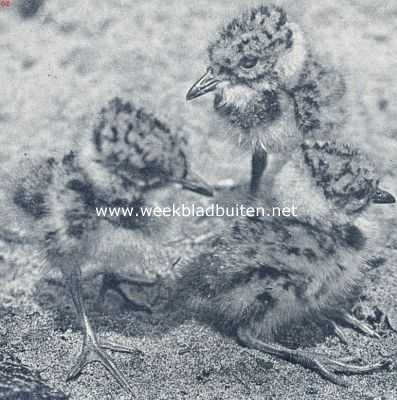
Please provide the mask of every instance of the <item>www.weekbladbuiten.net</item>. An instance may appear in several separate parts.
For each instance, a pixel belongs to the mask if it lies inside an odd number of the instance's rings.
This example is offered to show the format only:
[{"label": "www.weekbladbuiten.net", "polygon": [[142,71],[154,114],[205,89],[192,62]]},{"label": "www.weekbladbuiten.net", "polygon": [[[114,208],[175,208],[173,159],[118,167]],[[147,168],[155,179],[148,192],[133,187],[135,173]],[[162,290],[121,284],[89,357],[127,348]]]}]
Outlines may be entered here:
[{"label": "www.weekbladbuiten.net", "polygon": [[187,204],[174,204],[164,207],[155,206],[153,207],[142,206],[138,207],[96,207],[95,212],[98,217],[136,217],[140,216],[155,217],[241,217],[279,217],[283,216],[288,217],[290,216],[297,217],[297,207],[293,205],[289,207],[273,207],[269,208],[261,207],[246,206],[242,204],[238,204],[231,206],[222,206],[218,204],[213,204],[207,207],[200,206],[193,204],[185,205]]}]

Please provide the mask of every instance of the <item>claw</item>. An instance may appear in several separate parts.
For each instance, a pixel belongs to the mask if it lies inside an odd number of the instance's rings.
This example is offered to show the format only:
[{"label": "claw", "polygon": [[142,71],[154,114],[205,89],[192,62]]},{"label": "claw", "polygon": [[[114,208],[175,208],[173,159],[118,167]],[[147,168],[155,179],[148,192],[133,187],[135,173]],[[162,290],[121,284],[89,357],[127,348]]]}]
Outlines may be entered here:
[{"label": "claw", "polygon": [[143,355],[143,351],[133,348],[116,344],[114,344],[109,342],[105,342],[100,344],[100,347],[103,349],[122,353],[133,354],[141,356]]},{"label": "claw", "polygon": [[123,388],[131,394],[135,394],[134,393],[126,378],[114,363],[112,359],[102,350],[105,349],[127,353],[135,353],[139,351],[122,346],[106,343],[100,345],[94,340],[87,339],[83,344],[83,348],[75,364],[67,376],[66,381],[72,380],[78,377],[86,366],[90,363],[98,362],[103,365],[106,369],[115,379],[120,385]]},{"label": "claw", "polygon": [[298,364],[306,368],[316,372],[325,379],[335,384],[342,386],[348,386],[346,380],[336,375],[341,373],[348,374],[364,374],[378,371],[385,368],[390,364],[390,360],[381,361],[372,365],[355,365],[347,364],[341,361],[331,359],[326,356],[319,354],[310,354],[309,352],[297,350],[292,350],[285,347],[274,344],[269,344],[255,338],[246,330],[240,329],[238,332],[238,337],[241,342],[250,348],[258,350],[264,353],[270,354],[290,362]]},{"label": "claw", "polygon": [[76,362],[67,377],[67,381],[76,378],[88,363],[98,362],[103,365],[107,370],[126,391],[133,395],[133,391],[126,378],[116,366],[113,361],[102,349],[132,353],[137,351],[123,346],[116,345],[109,343],[99,344],[96,335],[95,331],[91,325],[88,318],[83,299],[81,289],[81,268],[73,264],[71,268],[64,271],[64,276],[67,281],[67,285],[70,290],[77,314],[81,322],[84,336],[82,350]]},{"label": "claw", "polygon": [[367,324],[364,322],[359,320],[352,315],[346,312],[342,312],[338,317],[341,321],[345,323],[349,326],[370,337],[374,338],[381,339],[380,335]]}]

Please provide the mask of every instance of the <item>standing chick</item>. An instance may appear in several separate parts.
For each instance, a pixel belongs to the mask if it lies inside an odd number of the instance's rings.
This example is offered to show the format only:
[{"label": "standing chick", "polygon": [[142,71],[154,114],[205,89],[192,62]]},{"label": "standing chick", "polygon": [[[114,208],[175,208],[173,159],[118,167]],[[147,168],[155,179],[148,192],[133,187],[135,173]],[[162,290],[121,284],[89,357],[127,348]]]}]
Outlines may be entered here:
[{"label": "standing chick", "polygon": [[345,146],[339,146],[333,143],[322,144],[316,143],[302,146],[276,177],[272,193],[279,206],[290,206],[296,204],[298,217],[272,217],[236,219],[214,240],[209,243],[206,251],[181,268],[175,284],[175,295],[168,304],[171,309],[185,308],[188,314],[211,325],[225,334],[234,337],[245,346],[282,358],[318,372],[321,376],[337,384],[346,385],[345,381],[339,378],[335,373],[364,373],[374,371],[385,366],[387,361],[367,366],[349,365],[324,356],[273,344],[289,327],[301,324],[306,320],[342,319],[353,324],[355,320],[347,315],[344,309],[362,280],[361,265],[373,250],[373,231],[368,231],[358,223],[372,203],[382,204],[395,203],[395,198],[391,194],[379,188],[379,181],[365,157]]},{"label": "standing chick", "polygon": [[[39,239],[47,261],[53,267],[60,269],[67,286],[71,293],[75,307],[83,328],[84,338],[82,352],[67,379],[75,378],[89,362],[101,362],[125,389],[132,391],[127,381],[103,349],[125,352],[132,352],[128,348],[108,343],[98,342],[95,332],[88,319],[81,293],[81,268],[90,263],[89,254],[100,239],[98,234],[101,221],[96,212],[97,207],[110,207],[120,205],[137,207],[143,203],[147,190],[174,182],[180,182],[184,188],[200,193],[211,194],[211,188],[197,178],[192,179],[184,139],[174,133],[165,125],[143,110],[136,108],[130,103],[115,98],[101,112],[100,122],[80,155],[71,152],[59,160],[49,159],[36,168],[24,179],[19,180],[13,190],[12,199],[18,209],[31,216],[35,222],[35,234]],[[110,273],[106,274],[105,264],[105,281],[118,285],[122,281]],[[137,228],[140,216],[138,210],[132,223],[121,225],[133,228]],[[143,279],[138,279],[136,283],[144,283]],[[120,222],[110,218],[113,223]]]},{"label": "standing chick", "polygon": [[252,150],[252,168],[250,190],[252,194],[256,193],[259,187],[261,177],[267,165],[267,153],[287,154],[309,136],[322,140],[329,139],[331,132],[343,122],[345,115],[342,109],[345,87],[343,79],[332,67],[320,63],[309,47],[299,26],[289,21],[284,10],[274,6],[263,6],[253,9],[232,20],[221,32],[217,40],[210,44],[208,51],[210,63],[207,73],[198,80],[188,91],[186,98],[190,100],[211,92],[215,91],[214,110],[229,121],[232,128],[231,133],[238,137],[239,144],[247,145]]}]

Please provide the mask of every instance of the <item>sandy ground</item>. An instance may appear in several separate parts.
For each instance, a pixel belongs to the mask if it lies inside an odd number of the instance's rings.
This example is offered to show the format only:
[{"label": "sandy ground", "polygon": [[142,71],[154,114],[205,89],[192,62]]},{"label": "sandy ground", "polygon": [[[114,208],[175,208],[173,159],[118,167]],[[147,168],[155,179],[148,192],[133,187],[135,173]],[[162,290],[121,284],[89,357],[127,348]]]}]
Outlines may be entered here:
[{"label": "sandy ground", "polygon": [[[187,88],[206,68],[206,45],[222,22],[252,1],[197,0],[193,2],[150,0],[69,1],[49,0],[34,19],[22,20],[12,7],[0,10],[1,85],[0,110],[0,159],[3,172],[11,175],[23,153],[30,156],[58,154],[75,146],[82,134],[87,134],[97,111],[114,95],[125,96],[153,110],[172,124],[190,133],[195,166],[212,183],[222,178],[247,179],[249,159],[221,143],[214,133],[223,131],[224,127],[211,113],[211,102],[205,99],[187,105],[184,98]],[[341,399],[364,400],[397,399],[397,370],[394,365],[388,371],[364,377],[348,377],[352,385],[346,389],[326,382],[313,373],[267,356],[256,357],[233,342],[194,322],[177,325],[160,314],[148,315],[133,313],[122,307],[116,297],[109,297],[103,314],[93,305],[98,284],[91,281],[85,285],[89,312],[101,336],[140,349],[142,356],[114,355],[117,363],[133,383],[137,399]],[[384,187],[397,193],[396,172],[397,156],[397,3],[390,1],[351,0],[341,1],[282,2],[303,25],[317,48],[345,70],[352,104],[350,130],[359,143],[370,152],[384,175]],[[43,371],[42,375],[49,384],[69,394],[71,399],[127,399],[126,395],[100,367],[90,365],[78,380],[65,384],[64,377],[80,349],[81,334],[68,298],[59,287],[44,282],[42,270],[32,248],[0,242],[0,277],[3,285],[0,294],[0,347],[12,351],[27,365]],[[395,230],[397,211],[391,208],[389,213],[380,215],[385,231],[385,244],[375,255],[387,259],[368,273],[367,285],[359,305],[362,315],[375,325],[382,334],[382,340],[371,339],[346,329],[349,345],[345,346],[332,336],[322,337],[310,347],[334,356],[357,355],[368,361],[377,359],[380,353],[390,353],[397,350],[397,336],[388,325],[397,326],[396,302],[397,280],[396,263],[397,236]],[[380,323],[382,313],[388,313],[390,324]]]}]

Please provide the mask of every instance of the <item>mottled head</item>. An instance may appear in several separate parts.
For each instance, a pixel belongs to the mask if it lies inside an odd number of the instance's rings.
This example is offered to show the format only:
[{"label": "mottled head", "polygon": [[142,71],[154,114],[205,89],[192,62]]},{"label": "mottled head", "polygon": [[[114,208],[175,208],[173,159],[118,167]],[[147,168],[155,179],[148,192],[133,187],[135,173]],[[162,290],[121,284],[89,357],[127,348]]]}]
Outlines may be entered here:
[{"label": "mottled head", "polygon": [[374,166],[366,155],[347,145],[338,145],[335,143],[330,143],[320,144],[317,142],[311,145],[307,144],[302,145],[302,150],[305,162],[310,168],[312,176],[316,183],[322,190],[326,198],[330,199],[338,208],[343,208],[349,213],[357,212],[371,203],[382,204],[394,203],[395,199],[392,195],[379,187],[380,180],[375,171]]},{"label": "mottled head", "polygon": [[287,16],[283,9],[276,7],[270,7],[262,6],[240,16],[227,25],[216,41],[209,46],[209,54],[211,66],[219,80],[228,80],[232,83],[242,82],[247,83],[270,78],[276,74],[275,68],[279,60],[292,46],[293,42],[292,38],[293,34],[287,22]]},{"label": "mottled head", "polygon": [[118,177],[125,188],[138,186],[143,192],[171,182],[181,183],[184,188],[203,194],[211,195],[211,188],[191,171],[187,153],[187,141],[184,136],[170,130],[168,126],[146,111],[136,107],[132,104],[119,98],[113,98],[108,105],[101,110],[99,122],[94,129],[95,160],[111,174]]},{"label": "mottled head", "polygon": [[304,143],[299,150],[283,168],[275,180],[274,190],[279,200],[295,201],[297,205],[302,205],[301,211],[310,215],[324,214],[330,211],[342,212],[346,215],[353,217],[361,213],[371,204],[388,204],[395,203],[395,197],[379,187],[380,180],[376,173],[373,165],[366,155],[347,145],[341,145],[334,143],[315,143]]},{"label": "mottled head", "polygon": [[187,94],[187,100],[193,99],[210,92],[216,91],[215,101],[214,105],[216,110],[224,112],[239,109],[244,111],[245,103],[254,102],[261,106],[257,111],[261,118],[258,117],[258,123],[267,119],[275,118],[279,112],[278,95],[280,88],[289,86],[290,80],[294,80],[302,69],[306,54],[302,34],[297,26],[289,22],[285,11],[278,7],[272,6],[262,6],[253,9],[236,18],[223,29],[216,41],[209,46],[209,53],[210,65],[206,74],[195,83]]}]

